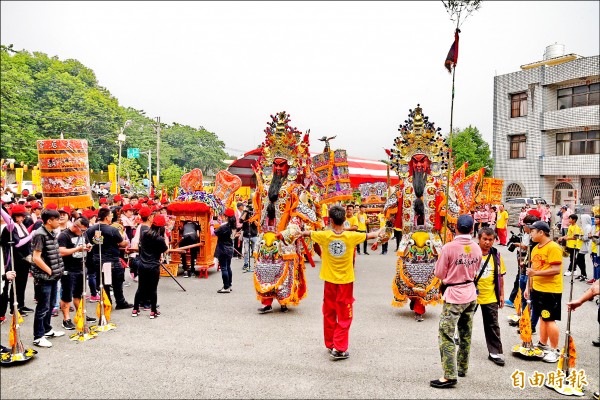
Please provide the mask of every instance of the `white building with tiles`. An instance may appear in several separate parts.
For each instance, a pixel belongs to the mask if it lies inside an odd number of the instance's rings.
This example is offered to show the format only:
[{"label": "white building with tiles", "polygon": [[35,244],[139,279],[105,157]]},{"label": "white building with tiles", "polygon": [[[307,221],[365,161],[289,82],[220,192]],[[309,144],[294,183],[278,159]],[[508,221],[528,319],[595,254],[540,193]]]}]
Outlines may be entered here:
[{"label": "white building with tiles", "polygon": [[504,199],[515,197],[541,197],[553,204],[574,204],[591,205],[595,196],[600,196],[600,75],[599,56],[583,57],[573,54],[564,55],[564,45],[555,44],[547,47],[543,60],[520,66],[522,70],[494,77],[494,92],[493,151],[495,160],[494,177],[504,179]]}]

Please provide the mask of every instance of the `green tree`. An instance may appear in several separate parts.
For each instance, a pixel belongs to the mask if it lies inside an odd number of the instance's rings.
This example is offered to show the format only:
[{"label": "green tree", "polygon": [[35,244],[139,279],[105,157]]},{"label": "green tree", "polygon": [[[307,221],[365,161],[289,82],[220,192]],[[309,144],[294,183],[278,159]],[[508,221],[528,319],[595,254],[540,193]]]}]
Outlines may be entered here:
[{"label": "green tree", "polygon": [[166,168],[161,171],[161,178],[160,176],[161,181],[159,186],[166,186],[170,190],[174,188],[179,186],[180,180],[184,173],[184,170],[177,165],[173,164]]},{"label": "green tree", "polygon": [[465,130],[455,129],[452,139],[452,152],[454,159],[454,165],[456,169],[462,166],[464,162],[468,162],[467,175],[483,167],[485,168],[485,176],[488,177],[492,176],[494,164],[494,160],[491,157],[491,152],[488,143],[482,137],[478,129],[469,125]]},{"label": "green tree", "polygon": [[219,139],[217,135],[202,128],[198,129],[185,125],[175,123],[171,126],[167,126],[163,131],[161,138],[161,143],[169,144],[174,151],[170,155],[171,161],[181,167],[189,169],[200,168],[204,174],[215,173],[219,170],[224,168],[225,166],[222,160],[226,159],[227,155],[224,150],[225,144]]}]

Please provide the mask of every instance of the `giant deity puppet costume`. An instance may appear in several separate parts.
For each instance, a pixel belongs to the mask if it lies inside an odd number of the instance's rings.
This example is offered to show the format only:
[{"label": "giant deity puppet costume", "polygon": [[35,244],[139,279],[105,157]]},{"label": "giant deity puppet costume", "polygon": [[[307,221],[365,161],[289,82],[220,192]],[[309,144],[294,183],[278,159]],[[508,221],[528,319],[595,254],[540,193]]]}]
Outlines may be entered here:
[{"label": "giant deity puppet costume", "polygon": [[439,281],[434,275],[435,264],[442,248],[441,232],[444,224],[440,210],[445,202],[449,149],[438,128],[422,114],[422,109],[417,105],[416,109],[410,111],[408,119],[399,129],[400,135],[395,139],[393,148],[385,151],[389,155],[391,169],[398,174],[400,181],[384,206],[384,215],[394,218],[394,226],[401,228],[402,236],[398,251],[396,271],[392,286],[394,298],[392,305],[398,307],[404,306],[408,300],[417,320],[422,322],[426,304],[436,304],[442,301],[439,289]]},{"label": "giant deity puppet costume", "polygon": [[285,111],[273,116],[265,130],[266,138],[262,146],[262,153],[255,169],[257,188],[253,199],[255,214],[250,220],[258,222],[259,236],[254,275],[254,283],[257,295],[263,306],[258,312],[263,313],[272,311],[271,305],[274,299],[278,301],[283,312],[288,310],[287,305],[297,305],[306,296],[307,290],[304,272],[304,256],[313,262],[308,247],[301,236],[301,230],[319,228],[316,210],[308,188],[313,183],[311,169],[308,133],[301,138],[301,133],[295,128],[289,126],[289,116]]}]

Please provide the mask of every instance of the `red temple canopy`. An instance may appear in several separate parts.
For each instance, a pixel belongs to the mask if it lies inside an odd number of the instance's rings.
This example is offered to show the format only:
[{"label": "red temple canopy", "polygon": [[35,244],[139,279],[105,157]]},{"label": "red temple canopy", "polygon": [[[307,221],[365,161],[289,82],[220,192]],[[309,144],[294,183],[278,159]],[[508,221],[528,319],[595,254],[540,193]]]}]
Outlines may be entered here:
[{"label": "red temple canopy", "polygon": [[[350,175],[351,185],[355,189],[360,183],[375,182],[387,182],[387,166],[384,162],[353,157],[348,157],[348,163]],[[257,148],[246,153],[233,162],[226,170],[238,176],[242,179],[242,186],[256,187],[256,182],[252,166],[255,165],[261,153],[261,149]],[[393,185],[399,182],[398,176],[392,171],[390,171],[390,181]],[[311,153],[312,157],[317,153]]]}]

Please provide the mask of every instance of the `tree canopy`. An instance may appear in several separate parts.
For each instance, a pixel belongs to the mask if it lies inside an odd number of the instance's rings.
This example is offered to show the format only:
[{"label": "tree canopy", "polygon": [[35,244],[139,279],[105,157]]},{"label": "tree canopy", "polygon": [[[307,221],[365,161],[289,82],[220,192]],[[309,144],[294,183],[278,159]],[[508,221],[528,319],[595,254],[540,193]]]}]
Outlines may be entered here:
[{"label": "tree canopy", "polygon": [[[100,86],[93,70],[72,59],[62,60],[39,52],[15,51],[11,45],[7,46],[2,45],[0,49],[1,73],[0,98],[1,102],[0,125],[2,140],[0,155],[4,159],[11,158],[29,165],[37,164],[36,140],[41,139],[59,138],[62,133],[65,138],[87,139],[89,146],[90,169],[105,170],[108,163],[117,163],[118,153],[117,135],[123,130],[127,140],[123,143],[122,159],[126,159],[126,148],[138,148],[142,151],[152,150],[153,171],[155,171],[156,159],[157,124],[155,120],[146,116],[144,111],[121,106],[116,98],[105,88]],[[229,157],[224,150],[225,145],[215,133],[199,128],[174,123],[161,125],[161,141],[160,154],[161,171],[174,165],[182,169],[200,168],[207,175],[225,167],[222,161]],[[147,157],[141,157],[121,166],[133,171],[147,171]]]},{"label": "tree canopy", "polygon": [[491,157],[491,152],[488,143],[482,137],[478,129],[469,125],[465,130],[455,129],[452,138],[452,152],[454,159],[454,165],[456,169],[462,166],[464,162],[468,162],[466,174],[468,175],[478,170],[483,167],[485,168],[485,176],[488,177],[492,176],[494,164],[494,160]]}]

